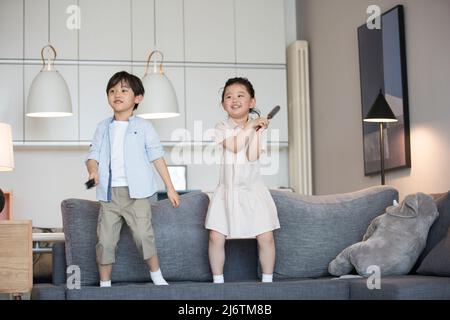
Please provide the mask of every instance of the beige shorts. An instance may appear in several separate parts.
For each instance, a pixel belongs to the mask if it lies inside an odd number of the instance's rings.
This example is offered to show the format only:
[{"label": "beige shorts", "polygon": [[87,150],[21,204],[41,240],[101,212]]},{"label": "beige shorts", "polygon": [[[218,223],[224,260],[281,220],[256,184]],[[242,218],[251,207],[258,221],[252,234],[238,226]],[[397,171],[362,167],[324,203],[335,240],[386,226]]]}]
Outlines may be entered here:
[{"label": "beige shorts", "polygon": [[137,199],[130,199],[128,187],[113,187],[111,190],[111,202],[100,201],[101,207],[98,219],[97,233],[98,241],[96,248],[97,264],[111,264],[115,262],[115,252],[120,236],[120,231],[124,220],[131,230],[133,238],[139,251],[142,255],[144,260],[146,260],[157,254],[154,239],[154,234],[151,222],[151,207],[149,198]]}]

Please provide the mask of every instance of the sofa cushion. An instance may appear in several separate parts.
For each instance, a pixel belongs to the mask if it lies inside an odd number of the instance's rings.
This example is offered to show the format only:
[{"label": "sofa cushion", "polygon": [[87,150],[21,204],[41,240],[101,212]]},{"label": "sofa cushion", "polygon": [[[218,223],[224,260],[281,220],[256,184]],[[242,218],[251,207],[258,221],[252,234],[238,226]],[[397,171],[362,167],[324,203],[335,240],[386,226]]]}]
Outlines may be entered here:
[{"label": "sofa cushion", "polygon": [[257,272],[258,260],[257,246],[256,239],[228,239],[225,244],[225,254],[226,256],[224,268],[224,278],[226,282],[258,280],[258,276]]},{"label": "sofa cushion", "polygon": [[[152,204],[152,221],[159,260],[164,277],[169,281],[181,281],[185,280],[198,281],[208,281],[212,278],[209,266],[208,255],[208,231],[203,227],[209,202],[208,196],[200,192],[192,192],[181,196],[180,206],[174,209],[168,199]],[[81,285],[97,285],[99,281],[96,259],[95,248],[97,241],[97,219],[100,206],[98,202],[76,199],[69,199],[62,202],[62,211],[63,223],[66,240],[66,259],[67,265],[76,265],[80,267],[81,275]],[[113,266],[112,277],[112,282],[137,282],[150,281],[148,269],[137,250],[129,229],[124,222],[116,253],[116,261]]]},{"label": "sofa cushion", "polygon": [[445,194],[441,196],[436,199],[436,203],[439,214],[438,218],[434,222],[429,231],[426,245],[424,250],[423,250],[411,272],[411,273],[415,273],[418,268],[421,264],[424,259],[437,244],[446,236],[448,228],[450,227],[450,191]]},{"label": "sofa cushion", "polygon": [[40,284],[33,284],[33,287],[31,293],[31,300],[65,300],[66,298],[66,290],[65,286],[61,285],[55,285],[47,283],[44,283]]},{"label": "sofa cushion", "polygon": [[449,228],[446,235],[428,254],[423,260],[420,266],[417,271],[418,274],[427,275],[443,276],[450,277],[450,228]]},{"label": "sofa cushion", "polygon": [[438,216],[437,208],[431,196],[420,192],[406,196],[402,203],[388,207],[385,214],[380,215],[372,221],[363,237],[363,241],[353,244],[342,251],[330,264],[328,269],[331,274],[338,276],[349,274],[354,268],[359,275],[370,276],[374,270],[370,267],[377,266],[382,276],[393,275],[404,275],[409,273],[425,246],[430,227]]},{"label": "sofa cushion", "polygon": [[386,207],[392,205],[394,199],[398,199],[398,193],[395,188],[384,186],[367,188],[356,192],[343,194],[320,196],[312,196],[302,195],[280,191],[271,191],[274,200],[277,207],[281,228],[274,232],[276,251],[275,278],[288,278],[319,277],[328,275],[328,264],[346,247],[361,240],[369,224],[373,218],[385,212]]},{"label": "sofa cushion", "polygon": [[349,284],[344,281],[338,281],[327,279],[303,279],[294,281],[284,281],[271,283],[251,282],[230,282],[222,284],[182,282],[173,283],[168,286],[156,286],[152,284],[118,284],[109,288],[89,287],[84,287],[79,290],[67,290],[67,300],[74,300],[102,299],[107,300],[162,300],[240,300],[275,300],[324,299],[349,300]]},{"label": "sofa cushion", "polygon": [[450,278],[413,275],[407,275],[403,276],[390,276],[381,278],[381,289],[369,289],[367,286],[367,279],[357,279],[347,280],[350,285],[350,299],[355,300],[400,300],[421,299],[419,300],[431,299],[435,300],[440,299],[450,300]]}]

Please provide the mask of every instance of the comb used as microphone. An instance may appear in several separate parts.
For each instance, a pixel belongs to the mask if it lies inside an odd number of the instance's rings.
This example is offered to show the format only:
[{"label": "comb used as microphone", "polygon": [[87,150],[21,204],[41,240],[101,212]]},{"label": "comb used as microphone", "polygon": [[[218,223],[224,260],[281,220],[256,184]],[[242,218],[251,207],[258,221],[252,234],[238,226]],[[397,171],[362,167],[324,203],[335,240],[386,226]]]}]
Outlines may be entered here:
[{"label": "comb used as microphone", "polygon": [[[278,106],[276,106],[271,110],[267,116],[268,121],[269,120],[273,118],[279,111],[280,110],[280,106],[276,105]],[[260,127],[257,127],[256,131],[257,131],[262,128],[262,126],[258,126]]]},{"label": "comb used as microphone", "polygon": [[268,118],[269,120],[273,118],[279,111],[280,110],[280,106],[276,105],[278,106],[276,106],[271,110],[267,116],[267,120]]}]

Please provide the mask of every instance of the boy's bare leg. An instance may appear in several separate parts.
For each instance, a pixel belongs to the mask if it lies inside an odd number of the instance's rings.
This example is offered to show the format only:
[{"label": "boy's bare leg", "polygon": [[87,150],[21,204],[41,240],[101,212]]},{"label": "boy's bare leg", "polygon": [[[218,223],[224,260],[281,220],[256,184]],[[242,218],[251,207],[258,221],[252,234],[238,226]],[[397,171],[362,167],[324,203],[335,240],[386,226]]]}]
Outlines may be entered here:
[{"label": "boy's bare leg", "polygon": [[225,235],[213,230],[211,230],[209,234],[209,245],[208,249],[210,266],[213,276],[214,283],[224,283],[223,275],[223,271],[225,260],[225,239],[226,239]]},{"label": "boy's bare leg", "polygon": [[159,261],[157,255],[155,255],[150,258],[150,259],[145,260],[151,272],[156,272],[160,268],[159,263]]},{"label": "boy's bare leg", "polygon": [[99,264],[98,266],[100,278],[100,286],[103,287],[110,287],[111,285],[111,280],[112,264],[103,265]]},{"label": "boy's bare leg", "polygon": [[112,265],[113,264],[110,264],[106,265],[101,265],[97,266],[99,267],[100,280],[103,281],[108,281],[111,279]]},{"label": "boy's bare leg", "polygon": [[275,245],[274,241],[273,232],[269,230],[269,232],[264,233],[257,236],[258,248],[259,257],[263,275],[262,276],[262,282],[272,282],[273,273],[275,262]]}]

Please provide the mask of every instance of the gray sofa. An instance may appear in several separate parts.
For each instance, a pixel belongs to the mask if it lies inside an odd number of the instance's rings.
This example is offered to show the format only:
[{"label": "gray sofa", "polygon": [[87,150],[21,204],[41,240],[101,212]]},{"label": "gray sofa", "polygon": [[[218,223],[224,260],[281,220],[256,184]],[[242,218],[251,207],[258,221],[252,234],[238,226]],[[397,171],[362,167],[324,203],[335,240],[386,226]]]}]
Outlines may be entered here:
[{"label": "gray sofa", "polygon": [[[95,252],[97,219],[99,203],[87,200],[69,199],[62,202],[63,225],[66,238],[65,244],[56,244],[53,249],[53,283],[36,284],[33,288],[31,299],[202,299],[256,300],[321,299],[345,300],[354,299],[450,299],[450,278],[444,277],[423,276],[412,273],[404,276],[386,277],[381,278],[381,289],[367,289],[367,279],[334,279],[327,272],[328,264],[343,249],[353,243],[360,241],[371,220],[380,214],[398,197],[398,193],[393,187],[379,186],[351,193],[322,196],[305,196],[283,191],[271,191],[278,210],[281,228],[275,231],[276,252],[276,263],[273,283],[260,283],[256,239],[226,240],[225,284],[213,284],[208,259],[208,233],[203,226],[209,202],[208,196],[200,192],[192,192],[181,196],[181,206],[174,210],[167,199],[152,204],[154,231],[161,269],[170,286],[156,286],[152,284],[146,267],[136,249],[128,228],[123,226],[112,275],[113,286],[109,288],[99,288]],[[81,273],[81,289],[68,289],[66,285],[66,268],[71,265],[79,266]],[[437,223],[450,224],[450,219],[438,219]]]}]

